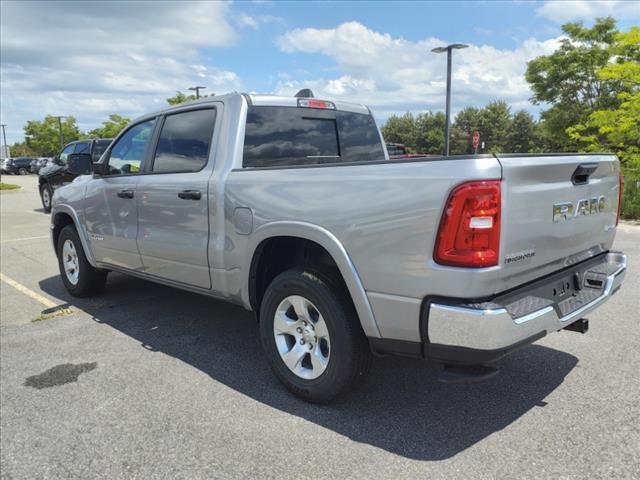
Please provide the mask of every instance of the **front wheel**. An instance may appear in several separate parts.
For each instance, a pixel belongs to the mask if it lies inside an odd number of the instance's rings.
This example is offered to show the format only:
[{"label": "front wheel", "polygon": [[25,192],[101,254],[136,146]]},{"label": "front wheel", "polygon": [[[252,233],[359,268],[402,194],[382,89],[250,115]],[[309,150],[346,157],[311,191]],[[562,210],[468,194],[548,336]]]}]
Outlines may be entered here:
[{"label": "front wheel", "polygon": [[19,168],[18,172],[20,176],[21,175],[27,175],[28,173],[27,169],[25,168]]},{"label": "front wheel", "polygon": [[307,401],[325,403],[350,389],[367,372],[370,362],[370,351],[355,310],[342,283],[329,276],[317,272],[290,270],[278,275],[268,287],[262,302],[260,317],[261,341],[272,370],[283,384],[292,392]]},{"label": "front wheel", "polygon": [[88,261],[84,252],[78,233],[73,225],[67,225],[62,230],[58,238],[57,247],[58,260],[60,273],[64,284],[66,288],[73,296],[80,297],[86,297],[99,293],[104,287],[106,283],[107,271],[94,268]]},{"label": "front wheel", "polygon": [[50,213],[51,211],[52,189],[49,183],[43,183],[40,189],[41,200],[43,208],[46,213]]}]

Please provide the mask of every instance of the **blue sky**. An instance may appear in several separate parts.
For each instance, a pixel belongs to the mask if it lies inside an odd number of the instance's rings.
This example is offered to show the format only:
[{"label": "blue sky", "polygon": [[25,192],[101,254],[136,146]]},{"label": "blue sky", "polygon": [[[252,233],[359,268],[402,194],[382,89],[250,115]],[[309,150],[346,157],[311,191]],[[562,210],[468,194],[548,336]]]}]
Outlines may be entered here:
[{"label": "blue sky", "polygon": [[222,93],[233,90],[291,95],[301,87],[311,87],[318,96],[356,101],[371,105],[379,122],[395,113],[443,110],[445,57],[429,52],[434,46],[451,42],[468,43],[470,48],[454,53],[454,111],[468,105],[481,106],[494,99],[505,99],[514,110],[524,108],[536,114],[539,109],[528,102],[531,93],[523,77],[527,60],[554,51],[562,34],[560,27],[566,21],[583,21],[590,25],[597,16],[613,15],[622,30],[640,24],[640,1],[585,1],[579,0],[534,2],[516,1],[447,2],[173,2],[2,2],[0,6],[1,80],[0,116],[7,125],[8,143],[22,139],[22,127],[28,119],[42,119],[46,114],[75,116],[83,130],[94,128],[112,112],[132,117],[164,106],[166,97],[195,84],[206,85],[209,92]]}]

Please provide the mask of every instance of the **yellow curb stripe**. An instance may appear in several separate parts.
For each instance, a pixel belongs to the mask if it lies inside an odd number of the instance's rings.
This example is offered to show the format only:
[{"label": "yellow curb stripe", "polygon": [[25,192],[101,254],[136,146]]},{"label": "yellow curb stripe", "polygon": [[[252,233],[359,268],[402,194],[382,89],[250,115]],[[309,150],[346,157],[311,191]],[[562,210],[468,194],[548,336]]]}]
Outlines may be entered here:
[{"label": "yellow curb stripe", "polygon": [[2,273],[0,273],[0,280],[6,283],[22,293],[35,300],[47,308],[53,308],[58,306],[51,300],[37,293]]}]

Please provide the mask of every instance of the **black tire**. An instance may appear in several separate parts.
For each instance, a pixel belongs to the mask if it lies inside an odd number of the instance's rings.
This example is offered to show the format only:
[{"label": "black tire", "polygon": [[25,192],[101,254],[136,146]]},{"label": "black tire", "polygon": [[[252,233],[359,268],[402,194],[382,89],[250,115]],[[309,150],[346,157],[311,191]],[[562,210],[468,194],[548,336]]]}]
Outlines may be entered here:
[{"label": "black tire", "polygon": [[[44,182],[40,187],[40,192],[41,200],[43,208],[46,213],[51,213],[51,202],[53,194],[52,188],[48,182]],[[45,190],[48,195],[48,204],[45,200]]]},{"label": "black tire", "polygon": [[[87,297],[97,294],[103,290],[105,286],[107,277],[107,271],[94,268],[87,260],[78,233],[73,225],[67,225],[62,230],[59,236],[57,244],[57,251],[60,274],[65,287],[72,296],[79,297]],[[78,271],[78,278],[75,284],[69,279],[65,271],[63,253],[63,247],[67,241],[71,242],[77,255]]]},{"label": "black tire", "polygon": [[18,174],[21,175],[27,175],[28,173],[28,172],[25,168],[21,167],[20,169],[19,167]]},{"label": "black tire", "polygon": [[[275,374],[288,390],[306,401],[317,403],[325,403],[346,392],[365,376],[369,368],[371,360],[371,352],[354,307],[342,282],[329,275],[314,271],[289,270],[277,276],[268,287],[263,299],[260,312],[260,331],[261,341],[269,363]],[[277,347],[273,328],[275,315],[278,307],[286,297],[299,294],[312,302],[326,323],[331,345],[329,360],[325,370],[316,379],[304,379],[294,373],[283,361]]]}]

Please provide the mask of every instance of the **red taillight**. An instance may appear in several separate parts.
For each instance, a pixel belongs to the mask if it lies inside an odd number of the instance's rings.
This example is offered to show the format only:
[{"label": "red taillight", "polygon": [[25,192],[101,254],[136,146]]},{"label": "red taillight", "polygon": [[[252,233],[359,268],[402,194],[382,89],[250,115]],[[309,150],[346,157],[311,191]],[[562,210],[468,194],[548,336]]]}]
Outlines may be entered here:
[{"label": "red taillight", "polygon": [[501,203],[500,194],[500,180],[483,180],[466,182],[454,188],[449,197],[440,224],[434,251],[434,259],[439,264],[463,267],[487,267],[497,265],[499,260]]},{"label": "red taillight", "polygon": [[623,182],[623,180],[622,173],[619,173],[619,187],[618,202],[617,215],[616,222],[616,226],[618,225],[620,217],[622,200]]}]

